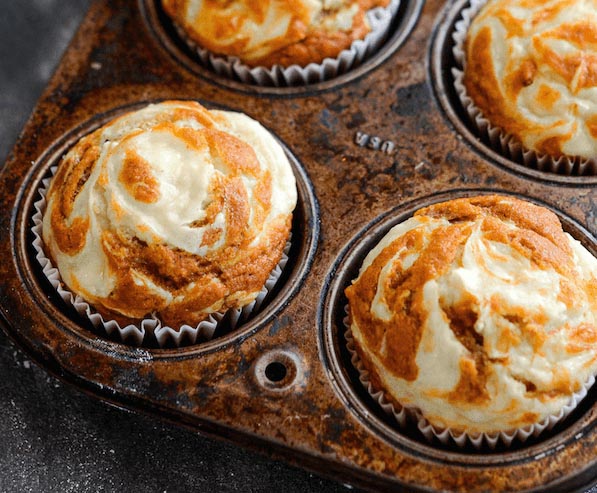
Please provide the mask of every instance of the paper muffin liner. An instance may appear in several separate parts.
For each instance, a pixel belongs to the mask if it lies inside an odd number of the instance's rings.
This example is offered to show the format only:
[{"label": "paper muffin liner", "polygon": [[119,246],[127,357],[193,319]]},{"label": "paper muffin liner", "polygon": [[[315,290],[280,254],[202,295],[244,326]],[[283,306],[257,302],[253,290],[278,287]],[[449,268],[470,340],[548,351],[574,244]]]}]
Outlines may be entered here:
[{"label": "paper muffin liner", "polygon": [[[288,253],[291,247],[290,238],[285,247],[281,259],[272,271],[255,299],[250,304],[223,312],[215,312],[194,326],[185,324],[177,328],[164,325],[154,314],[133,324],[122,325],[116,320],[106,319],[79,295],[70,291],[63,282],[58,270],[44,252],[42,234],[43,215],[47,205],[46,196],[52,177],[42,180],[42,185],[38,190],[40,197],[34,204],[35,211],[32,219],[34,226],[30,229],[34,237],[32,244],[43,273],[65,303],[73,306],[78,314],[89,319],[96,329],[103,329],[108,336],[117,337],[124,342],[133,345],[142,346],[151,333],[161,348],[171,345],[178,347],[195,344],[199,342],[211,340],[218,329],[224,325],[232,330],[245,321],[260,308],[264,300],[277,283],[288,260]],[[54,166],[50,170],[53,178],[58,166]]]},{"label": "paper muffin liner", "polygon": [[572,395],[567,403],[562,407],[558,413],[548,416],[539,422],[521,428],[493,433],[468,433],[437,427],[430,423],[417,408],[402,406],[386,397],[383,391],[375,388],[370,379],[370,375],[363,364],[357,352],[350,325],[348,304],[346,306],[344,319],[346,347],[351,357],[351,362],[358,373],[360,382],[371,396],[387,414],[392,416],[403,429],[409,420],[415,423],[417,428],[428,442],[433,442],[435,438],[445,445],[454,444],[462,449],[470,443],[475,449],[479,450],[486,446],[492,450],[500,443],[509,448],[514,441],[524,443],[530,436],[537,437],[543,432],[552,428],[567,417],[578,405],[585,398],[595,381],[595,376],[591,375],[580,389]]},{"label": "paper muffin liner", "polygon": [[566,156],[561,156],[557,158],[524,147],[519,139],[489,121],[467,93],[463,80],[466,61],[464,46],[468,30],[473,19],[488,0],[470,0],[470,5],[462,10],[460,19],[456,22],[452,36],[454,43],[452,51],[457,65],[451,69],[457,95],[470,120],[478,132],[479,136],[487,142],[494,151],[513,161],[533,169],[565,175],[597,175],[597,158],[586,158]]},{"label": "paper muffin liner", "polygon": [[311,63],[304,67],[299,65],[266,67],[262,66],[251,67],[243,63],[238,57],[217,55],[202,47],[188,37],[183,27],[174,21],[173,24],[179,36],[197,56],[203,66],[222,76],[248,84],[260,86],[286,87],[307,85],[325,81],[342,74],[359,65],[379,49],[386,39],[400,4],[400,0],[390,0],[389,6],[373,8],[365,14],[372,30],[361,40],[355,40],[348,49],[343,50],[336,58],[326,58],[320,63]]}]

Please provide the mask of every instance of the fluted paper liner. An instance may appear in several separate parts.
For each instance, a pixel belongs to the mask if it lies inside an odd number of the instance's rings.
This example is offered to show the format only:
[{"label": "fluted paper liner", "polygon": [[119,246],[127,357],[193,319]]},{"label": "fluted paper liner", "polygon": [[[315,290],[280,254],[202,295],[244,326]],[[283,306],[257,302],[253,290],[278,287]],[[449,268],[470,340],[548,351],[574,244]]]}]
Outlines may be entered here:
[{"label": "fluted paper liner", "polygon": [[431,424],[417,408],[402,406],[398,407],[384,396],[384,391],[375,388],[370,380],[369,373],[363,365],[355,348],[355,344],[350,325],[348,304],[346,306],[344,319],[346,347],[351,357],[351,363],[358,372],[360,381],[370,395],[382,408],[386,413],[394,417],[401,427],[405,427],[408,420],[414,421],[418,429],[430,443],[435,439],[444,444],[454,444],[462,448],[469,443],[478,450],[486,444],[492,451],[499,442],[508,447],[515,441],[524,442],[531,436],[538,437],[544,430],[549,430],[569,415],[586,396],[590,388],[595,382],[595,376],[591,375],[580,390],[572,394],[567,404],[563,406],[557,414],[547,416],[539,422],[521,428],[493,433],[478,433],[472,434],[452,430],[448,428],[440,428]]},{"label": "fluted paper liner", "polygon": [[489,121],[468,95],[463,81],[466,62],[464,46],[469,27],[473,19],[488,0],[471,0],[470,5],[462,10],[460,19],[456,22],[452,37],[454,43],[452,51],[457,65],[451,69],[454,80],[454,87],[461,103],[467,114],[481,137],[487,141],[492,149],[509,159],[530,168],[565,175],[597,175],[597,158],[590,159],[577,157],[561,156],[557,158],[528,149],[515,137]]},{"label": "fluted paper liner", "polygon": [[[34,204],[35,211],[32,218],[34,225],[31,230],[34,236],[33,244],[36,254],[36,258],[41,266],[43,273],[57,292],[64,302],[73,306],[80,315],[88,318],[96,328],[102,328],[110,336],[118,336],[123,342],[141,347],[146,339],[147,334],[153,334],[159,346],[164,347],[170,343],[180,347],[212,339],[216,330],[223,323],[233,329],[248,319],[252,313],[260,308],[264,300],[277,283],[288,260],[288,253],[291,246],[290,239],[287,243],[280,261],[270,274],[255,300],[242,308],[230,309],[226,313],[216,312],[211,314],[195,326],[185,324],[177,328],[170,327],[162,324],[158,317],[153,314],[148,318],[141,320],[137,323],[123,326],[115,320],[107,320],[81,297],[67,289],[61,278],[58,270],[52,263],[43,250],[42,230],[43,214],[47,206],[46,195],[52,178],[45,178],[39,190],[41,197]],[[57,165],[50,169],[52,176],[56,173]]]},{"label": "fluted paper liner", "polygon": [[400,5],[400,0],[391,0],[387,7],[379,7],[369,10],[366,15],[371,29],[363,40],[355,40],[348,49],[343,50],[336,58],[326,58],[320,63],[311,63],[304,67],[299,65],[266,67],[262,66],[250,67],[236,57],[230,56],[217,55],[198,45],[187,36],[183,28],[174,22],[174,26],[179,35],[196,55],[203,66],[212,70],[219,75],[253,85],[264,86],[282,87],[301,86],[326,81],[346,72],[362,63],[379,49],[386,39],[395,16]]}]

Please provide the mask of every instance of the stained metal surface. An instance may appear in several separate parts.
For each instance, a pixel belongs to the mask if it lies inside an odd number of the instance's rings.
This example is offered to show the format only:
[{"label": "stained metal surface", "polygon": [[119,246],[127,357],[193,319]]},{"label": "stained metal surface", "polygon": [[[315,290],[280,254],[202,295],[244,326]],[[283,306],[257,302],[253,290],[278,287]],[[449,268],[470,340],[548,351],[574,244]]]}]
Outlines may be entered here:
[{"label": "stained metal surface", "polygon": [[[152,0],[95,1],[0,174],[0,207],[0,275],[5,281],[0,291],[1,326],[35,361],[75,386],[99,398],[238,443],[365,488],[404,491],[582,491],[597,482],[596,390],[592,391],[574,415],[548,435],[511,449],[479,452],[427,443],[409,431],[401,431],[371,404],[356,383],[346,357],[342,337],[342,293],[366,247],[389,226],[422,205],[444,198],[492,191],[512,193],[550,207],[560,215],[566,228],[595,253],[597,194],[593,178],[566,178],[518,168],[484,150],[460,121],[449,98],[445,45],[456,4],[432,1],[403,0],[404,21],[379,57],[352,75],[314,87],[295,89],[260,89],[222,80],[199,67],[174,37]],[[31,250],[31,213],[40,181],[73,142],[106,119],[139,104],[170,98],[192,99],[245,112],[272,130],[294,157],[300,200],[293,227],[292,269],[267,308],[239,330],[205,344],[178,349],[133,348],[95,334],[89,326],[58,300],[41,275]]]}]

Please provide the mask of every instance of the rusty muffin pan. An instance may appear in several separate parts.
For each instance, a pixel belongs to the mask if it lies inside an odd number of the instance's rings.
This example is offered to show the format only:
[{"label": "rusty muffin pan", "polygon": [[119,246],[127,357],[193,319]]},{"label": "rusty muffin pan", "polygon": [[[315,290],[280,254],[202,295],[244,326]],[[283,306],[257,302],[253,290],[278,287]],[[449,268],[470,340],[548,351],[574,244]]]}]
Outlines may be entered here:
[{"label": "rusty muffin pan", "polygon": [[[355,276],[365,253],[386,231],[424,205],[456,197],[490,193],[512,194],[552,209],[570,233],[596,255],[597,176],[565,176],[524,167],[499,156],[474,134],[455,96],[451,71],[451,32],[466,1],[403,0],[392,33],[378,53],[353,70],[324,82],[300,87],[258,87],[220,76],[201,66],[177,36],[155,0],[94,2],[0,173],[0,253],[4,261],[0,264],[0,325],[32,359],[67,382],[100,399],[226,439],[347,483],[373,490],[416,492],[584,491],[597,482],[597,388],[593,388],[575,411],[550,431],[522,443],[479,450],[426,441],[414,427],[400,428],[364,390],[351,363],[344,336],[344,289]],[[98,332],[58,297],[41,272],[32,245],[32,217],[42,181],[65,153],[79,138],[118,114],[163,99],[193,99],[209,106],[242,111],[264,124],[283,144],[296,174],[299,199],[292,227],[292,247],[283,276],[258,313],[234,330],[223,331],[211,340],[178,348],[134,347]]]}]

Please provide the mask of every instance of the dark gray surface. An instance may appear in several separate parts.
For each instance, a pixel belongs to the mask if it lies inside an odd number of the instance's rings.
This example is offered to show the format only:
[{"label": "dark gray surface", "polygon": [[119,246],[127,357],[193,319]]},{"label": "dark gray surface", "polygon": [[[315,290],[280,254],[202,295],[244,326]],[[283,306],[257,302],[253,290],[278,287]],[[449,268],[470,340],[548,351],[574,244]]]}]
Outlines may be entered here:
[{"label": "dark gray surface", "polygon": [[[0,492],[142,492],[235,491],[258,492],[274,491],[295,492],[347,492],[342,485],[267,459],[229,444],[206,438],[150,418],[114,408],[90,398],[63,384],[33,364],[0,332]],[[90,0],[0,0],[2,14],[0,18],[0,159],[3,163],[90,3]]]}]

